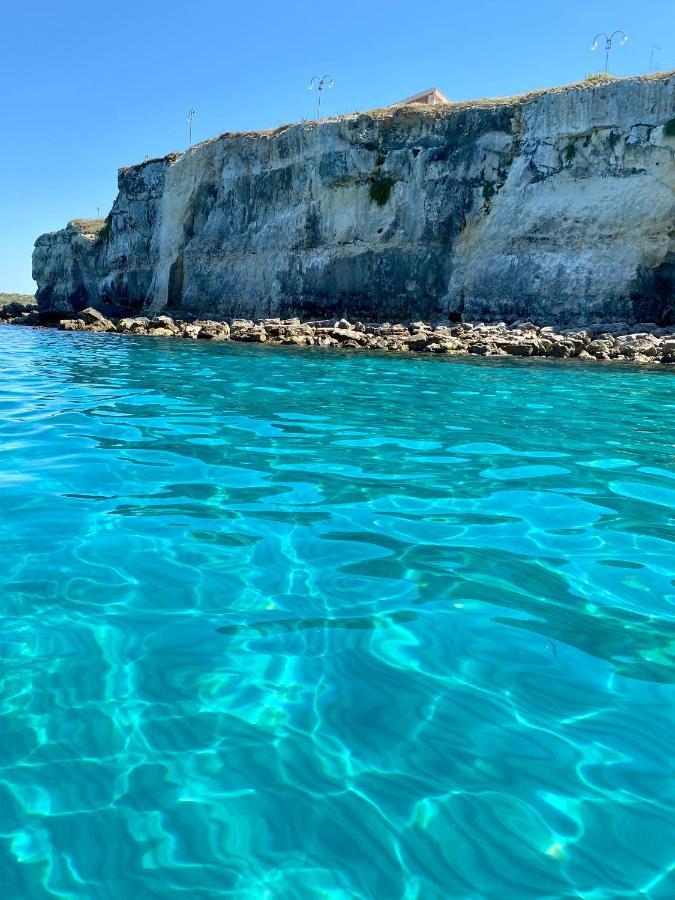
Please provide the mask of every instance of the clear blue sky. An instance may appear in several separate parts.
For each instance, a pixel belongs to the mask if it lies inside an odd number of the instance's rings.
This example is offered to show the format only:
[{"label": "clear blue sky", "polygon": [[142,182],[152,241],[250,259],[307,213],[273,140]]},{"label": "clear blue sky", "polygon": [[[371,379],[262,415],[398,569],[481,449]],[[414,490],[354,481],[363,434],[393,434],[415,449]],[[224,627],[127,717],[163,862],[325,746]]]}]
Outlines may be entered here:
[{"label": "clear blue sky", "polygon": [[99,0],[5,0],[1,17],[0,80],[3,90],[0,132],[0,291],[33,291],[30,257],[36,235],[62,227],[69,219],[107,214],[116,192],[116,168],[184,147],[187,141],[186,111],[195,105],[194,140],[199,140],[223,131],[269,127],[313,116],[315,95],[306,90],[311,75],[332,73],[336,87],[324,95],[326,115],[383,105],[435,84],[454,99],[504,95],[577,80],[603,64],[603,51],[589,52],[594,33],[622,28],[630,34],[630,42],[614,51],[609,70],[620,76],[648,71],[651,44],[662,46],[656,55],[663,69],[675,67],[675,3],[670,0],[568,0],[557,4],[546,0],[437,0],[416,4],[387,0],[339,0],[230,3],[226,0],[117,0],[113,3]]}]

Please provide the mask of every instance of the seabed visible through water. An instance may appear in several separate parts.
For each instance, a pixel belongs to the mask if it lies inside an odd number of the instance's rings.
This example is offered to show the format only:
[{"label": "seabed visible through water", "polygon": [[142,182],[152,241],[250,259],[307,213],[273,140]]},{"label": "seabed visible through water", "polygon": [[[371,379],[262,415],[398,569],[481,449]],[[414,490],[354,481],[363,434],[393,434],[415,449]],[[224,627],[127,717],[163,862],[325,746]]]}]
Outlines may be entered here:
[{"label": "seabed visible through water", "polygon": [[511,360],[436,359],[168,341],[0,328],[0,521],[2,532],[0,667],[0,896],[9,898],[403,898],[667,898],[675,896],[675,386],[675,372],[659,369]]}]

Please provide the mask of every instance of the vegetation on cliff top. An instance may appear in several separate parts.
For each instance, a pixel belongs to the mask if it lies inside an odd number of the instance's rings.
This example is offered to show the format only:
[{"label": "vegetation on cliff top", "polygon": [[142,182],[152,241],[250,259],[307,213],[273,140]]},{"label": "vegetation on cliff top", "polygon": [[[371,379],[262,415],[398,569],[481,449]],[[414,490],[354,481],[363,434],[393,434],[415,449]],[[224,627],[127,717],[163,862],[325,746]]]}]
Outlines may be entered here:
[{"label": "vegetation on cliff top", "polygon": [[606,72],[594,72],[586,76],[585,82],[606,82],[615,81],[619,80],[618,77]]},{"label": "vegetation on cliff top", "polygon": [[94,239],[103,240],[107,237],[110,231],[112,220],[111,213],[104,219],[79,219],[71,220],[70,225],[79,231],[83,236]]},{"label": "vegetation on cliff top", "polygon": [[96,235],[105,227],[106,219],[73,219],[69,224],[85,235]]}]

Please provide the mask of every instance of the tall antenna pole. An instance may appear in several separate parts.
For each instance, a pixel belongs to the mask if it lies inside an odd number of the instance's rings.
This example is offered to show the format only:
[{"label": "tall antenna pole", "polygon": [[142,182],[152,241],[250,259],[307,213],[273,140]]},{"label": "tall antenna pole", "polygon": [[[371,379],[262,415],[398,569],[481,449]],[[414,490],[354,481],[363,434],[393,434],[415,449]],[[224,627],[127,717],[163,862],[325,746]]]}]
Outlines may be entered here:
[{"label": "tall antenna pole", "polygon": [[189,140],[188,149],[192,144],[192,125],[194,116],[196,112],[194,107],[190,106],[188,110],[187,120],[189,127]]},{"label": "tall antenna pole", "polygon": [[651,72],[653,71],[654,53],[655,51],[659,51],[661,48],[657,45],[653,44],[651,45],[650,62],[650,66],[649,71]]}]

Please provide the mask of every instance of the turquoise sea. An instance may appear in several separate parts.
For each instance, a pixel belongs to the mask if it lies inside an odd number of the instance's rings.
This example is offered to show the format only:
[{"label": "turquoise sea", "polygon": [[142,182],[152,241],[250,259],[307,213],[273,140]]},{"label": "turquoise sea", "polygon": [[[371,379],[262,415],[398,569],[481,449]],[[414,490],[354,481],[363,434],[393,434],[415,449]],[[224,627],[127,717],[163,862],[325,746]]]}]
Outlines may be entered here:
[{"label": "turquoise sea", "polygon": [[0,333],[0,898],[206,899],[211,898],[568,898],[675,897],[675,371],[548,361],[446,359],[168,341],[2,327]]}]

